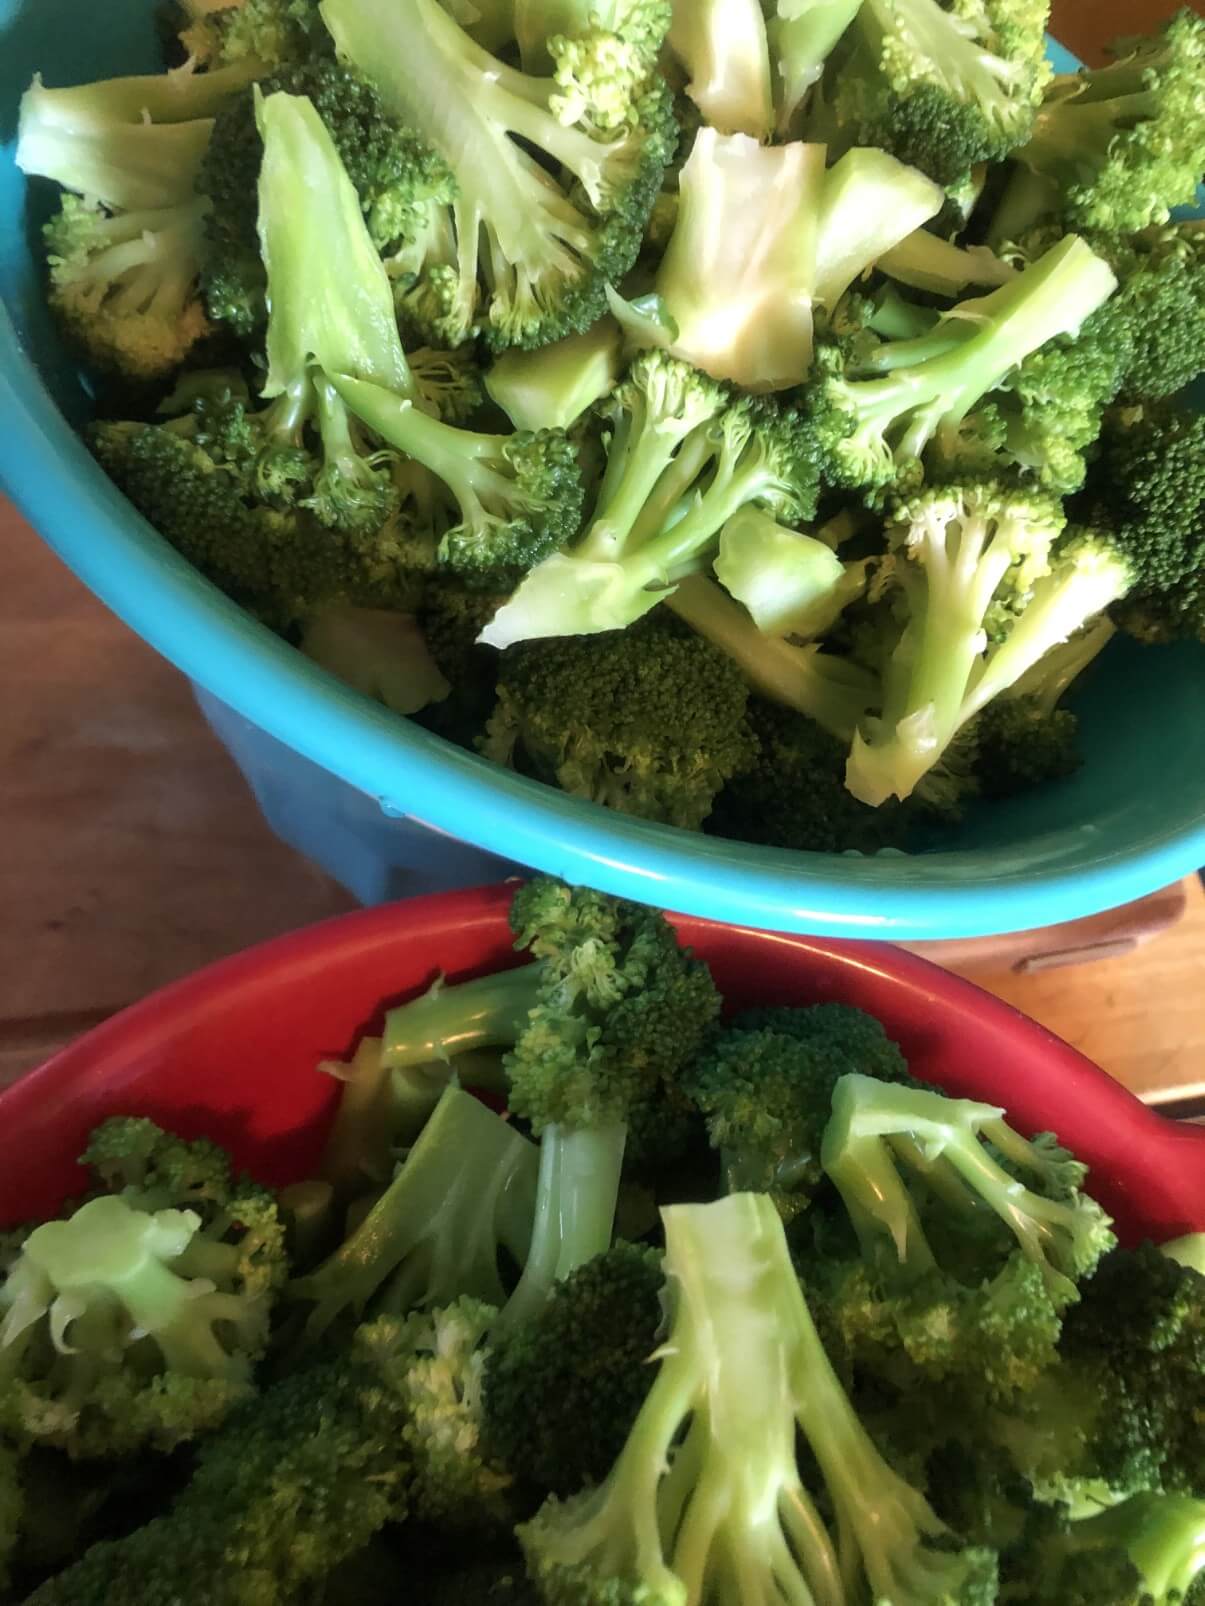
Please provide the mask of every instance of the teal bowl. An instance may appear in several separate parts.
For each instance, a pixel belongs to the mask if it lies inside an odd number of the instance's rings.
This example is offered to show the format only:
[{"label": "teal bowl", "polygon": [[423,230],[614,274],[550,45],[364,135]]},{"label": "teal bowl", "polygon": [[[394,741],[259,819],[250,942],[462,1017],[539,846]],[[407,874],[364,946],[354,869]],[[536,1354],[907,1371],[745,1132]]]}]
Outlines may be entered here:
[{"label": "teal bowl", "polygon": [[311,854],[365,900],[493,878],[500,859],[694,915],[776,931],[918,940],[986,935],[1072,920],[1145,894],[1205,865],[1205,653],[1191,645],[1153,649],[1113,643],[1094,669],[1078,700],[1086,762],[1077,776],[1024,798],[975,812],[955,847],[914,856],[872,858],[797,853],[726,842],[626,818],[507,772],[444,742],[343,687],[250,619],[183,562],[104,477],[74,432],[90,408],[87,384],[57,339],[40,291],[38,230],[52,199],[50,185],[27,185],[12,160],[18,98],[36,69],[51,86],[156,67],[152,0],[112,0],[105,6],[81,6],[77,0],[0,0],[0,481],[61,558],[123,621],[188,676],[278,832]]}]

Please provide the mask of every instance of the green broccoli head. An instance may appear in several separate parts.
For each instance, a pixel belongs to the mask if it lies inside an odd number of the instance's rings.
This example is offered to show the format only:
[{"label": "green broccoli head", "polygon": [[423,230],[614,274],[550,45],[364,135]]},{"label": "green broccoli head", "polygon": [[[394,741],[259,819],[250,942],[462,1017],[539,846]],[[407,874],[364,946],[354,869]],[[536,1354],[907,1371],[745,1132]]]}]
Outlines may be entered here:
[{"label": "green broccoli head", "polygon": [[1007,798],[1074,774],[1083,762],[1077,743],[1078,720],[1070,710],[1057,708],[1048,711],[1032,696],[1000,698],[985,709],[973,723],[975,777],[981,796],[994,799]]},{"label": "green broccoli head", "polygon": [[9,1432],[25,1442],[53,1444],[80,1456],[129,1454],[144,1447],[165,1450],[212,1429],[251,1392],[251,1367],[266,1345],[270,1299],[255,1261],[249,1263],[241,1245],[206,1236],[196,1211],[175,1209],[142,1210],[119,1195],[103,1195],[82,1205],[68,1218],[46,1223],[31,1232],[0,1290],[0,1411]]},{"label": "green broccoli head", "polygon": [[224,64],[250,62],[261,75],[306,59],[312,52],[323,49],[323,35],[316,0],[176,0],[182,25],[178,35],[188,57],[211,70]]},{"label": "green broccoli head", "polygon": [[1154,37],[1120,42],[1115,48],[1118,59],[1110,65],[1056,78],[1048,87],[1031,136],[1016,156],[1031,171],[1057,188],[1054,204],[1072,226],[1125,235],[1167,221],[1173,207],[1193,203],[1205,164],[1205,111],[1199,90],[1205,63],[1205,20],[1184,8]]},{"label": "green broccoli head", "polygon": [[399,8],[371,0],[326,0],[321,9],[340,53],[375,83],[388,109],[432,144],[456,182],[452,204],[433,205],[396,265],[406,320],[438,344],[456,345],[480,329],[495,347],[540,345],[590,326],[605,310],[607,285],[620,281],[639,251],[642,230],[676,137],[668,93],[647,65],[646,56],[606,30],[553,42],[557,75],[543,78],[502,66],[468,36],[436,0],[408,0]]},{"label": "green broccoli head", "polygon": [[1120,289],[1090,323],[1125,356],[1120,392],[1125,402],[1148,402],[1175,394],[1193,382],[1205,367],[1205,229],[1199,221],[1147,230],[1138,235],[1098,239],[1096,247],[1118,274]]},{"label": "green broccoli head", "polygon": [[847,48],[834,64],[831,114],[857,145],[880,145],[946,186],[960,182],[977,162],[1002,159],[1029,136],[1049,73],[1043,42],[1048,9],[1037,0],[963,0],[946,10],[935,0],[866,0],[856,15]]},{"label": "green broccoli head", "polygon": [[755,1009],[740,1015],[713,1038],[685,1074],[685,1089],[707,1117],[710,1142],[721,1152],[728,1191],[758,1191],[772,1196],[785,1220],[804,1208],[824,1177],[820,1161],[821,1143],[838,1079],[855,1069],[887,1081],[918,1087],[897,1045],[888,1038],[879,1022],[859,1009],[839,1004],[822,1004],[808,1007]]},{"label": "green broccoli head", "polygon": [[497,704],[479,749],[488,757],[558,785],[563,791],[636,815],[696,830],[709,813],[717,791],[749,762],[753,749],[745,720],[747,686],[732,661],[672,618],[658,612],[622,632],[521,643],[503,654],[498,665]]},{"label": "green broccoli head", "polygon": [[1118,407],[1106,421],[1101,451],[1077,508],[1090,523],[1130,554],[1137,575],[1128,595],[1113,607],[1113,618],[1128,632],[1148,642],[1205,637],[1205,414],[1170,402]]},{"label": "green broccoli head", "polygon": [[541,1493],[567,1496],[603,1479],[620,1450],[653,1379],[647,1364],[655,1349],[661,1322],[662,1275],[659,1255],[650,1249],[620,1242],[555,1285],[546,1304],[523,1323],[496,1334],[484,1368],[484,1417],[486,1441],[521,1484]]}]

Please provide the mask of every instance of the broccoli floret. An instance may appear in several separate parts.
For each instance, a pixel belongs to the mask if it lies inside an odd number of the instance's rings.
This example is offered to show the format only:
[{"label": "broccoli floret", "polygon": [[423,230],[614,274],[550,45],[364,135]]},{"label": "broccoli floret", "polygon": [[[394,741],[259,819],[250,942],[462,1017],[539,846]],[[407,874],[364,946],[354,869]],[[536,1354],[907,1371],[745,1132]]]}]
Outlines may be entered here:
[{"label": "broccoli floret", "polygon": [[977,162],[999,160],[1027,139],[1051,71],[1045,60],[1044,34],[1048,7],[1040,0],[962,0],[947,10],[936,0],[864,0],[826,79],[827,111],[849,143],[883,147],[944,185],[959,184]]},{"label": "broccoli floret", "polygon": [[406,1516],[414,1483],[413,1452],[404,1434],[411,1421],[407,1405],[381,1373],[379,1336],[369,1330],[369,1342],[358,1343],[350,1356],[320,1361],[271,1385],[249,1410],[240,1411],[202,1448],[192,1481],[168,1512],[120,1540],[97,1543],[71,1567],[36,1590],[29,1600],[36,1606],[163,1606],[180,1599],[181,1580],[202,1581],[206,1598],[217,1606],[261,1606],[306,1598],[305,1591],[363,1548],[386,1523]]},{"label": "broccoli floret", "polygon": [[211,68],[232,63],[251,63],[258,73],[272,72],[303,59],[322,44],[322,30],[316,0],[177,0],[184,24],[178,36],[190,58]]},{"label": "broccoli floret", "polygon": [[849,284],[872,265],[880,253],[897,244],[938,212],[942,198],[939,186],[880,151],[851,151],[826,172],[824,146],[798,143],[763,148],[744,134],[725,137],[701,128],[680,176],[680,200],[674,227],[654,284],[678,330],[670,349],[708,374],[756,391],[782,390],[800,384],[811,368],[814,313],[831,311]]},{"label": "broccoli floret", "polygon": [[753,766],[733,778],[720,793],[706,825],[708,834],[806,852],[831,853],[872,853],[888,848],[906,851],[915,834],[918,811],[893,803],[874,810],[855,799],[845,787],[844,778],[848,747],[813,721],[790,709],[753,697],[749,705],[749,720],[759,749]]},{"label": "broccoli floret", "polygon": [[1131,408],[1121,407],[1107,419],[1099,454],[1076,512],[1132,552],[1137,573],[1132,589],[1113,606],[1113,617],[1122,629],[1146,642],[1205,637],[1205,415],[1196,410],[1167,403]]},{"label": "broccoli floret", "polygon": [[975,749],[974,767],[978,792],[987,799],[1005,799],[1076,773],[1083,761],[1077,742],[1078,722],[1071,710],[1056,708],[1047,713],[1036,698],[1028,696],[999,698],[980,713],[973,725]]},{"label": "broccoli floret", "polygon": [[766,21],[759,0],[681,0],[673,6],[673,18],[668,39],[670,49],[687,74],[686,92],[698,108],[708,128],[726,135],[741,134],[755,141],[769,140],[776,122]]},{"label": "broccoli floret", "polygon": [[1028,355],[1060,335],[1073,333],[1111,293],[1117,283],[1110,267],[1076,236],[1068,236],[1010,281],[982,298],[962,302],[944,314],[932,331],[913,340],[887,341],[853,361],[856,372],[880,377],[847,377],[844,355],[834,346],[823,350],[825,375],[810,387],[814,425],[826,453],[826,470],[833,483],[853,488],[881,486],[897,478],[909,482],[917,477],[922,452],[936,438],[952,451],[964,419],[987,393],[995,389]]},{"label": "broccoli floret", "polygon": [[814,513],[818,473],[817,451],[807,419],[795,409],[777,407],[763,398],[733,397],[724,386],[660,351],[639,355],[624,382],[603,405],[610,434],[606,468],[591,523],[571,552],[554,554],[534,569],[481,635],[484,643],[503,648],[533,638],[597,633],[631,625],[671,592],[674,584],[711,555],[726,520],[747,504],[762,506],[788,521]]},{"label": "broccoli floret", "polygon": [[1119,291],[1094,318],[1090,328],[1100,325],[1099,338],[1112,343],[1122,354],[1121,395],[1127,401],[1149,401],[1172,395],[1192,383],[1205,368],[1205,229],[1197,222],[1150,230],[1122,241],[1098,242],[1097,249],[1109,260],[1120,281]]},{"label": "broccoli floret", "polygon": [[1200,1427],[1205,1411],[1205,1275],[1176,1263],[1148,1244],[1132,1250],[1115,1249],[1081,1286],[1079,1303],[1067,1313],[1060,1349],[1061,1363],[1035,1390],[994,1423],[996,1436],[1042,1498],[1062,1500],[1076,1510],[1089,1509],[1134,1492],[1160,1489],[1194,1496],[1205,1484],[1205,1452]]},{"label": "broccoli floret", "polygon": [[[1030,210],[1059,212],[1073,227],[1125,234],[1167,221],[1173,207],[1193,203],[1205,164],[1205,109],[1199,89],[1205,65],[1205,20],[1184,8],[1155,37],[1121,42],[1119,58],[1109,65],[1055,78],[1048,86],[1030,138],[1015,155],[1026,168],[1049,186],[1049,194],[1037,196]],[[1015,194],[1000,203],[1015,228],[1025,213]]]},{"label": "broccoli floret", "polygon": [[892,796],[906,799],[941,760],[956,756],[955,738],[997,697],[1008,693],[1049,651],[1093,621],[1154,569],[1138,535],[1124,530],[1065,530],[1058,503],[993,481],[983,481],[926,490],[896,507],[888,537],[899,558],[892,571],[904,608],[903,626],[886,670],[883,712],[854,737],[846,781],[854,795],[873,806]]},{"label": "broccoli floret", "polygon": [[835,1088],[841,1077],[854,1071],[918,1088],[897,1045],[887,1038],[880,1023],[860,1010],[839,1004],[822,1004],[808,1008],[755,1010],[720,1032],[686,1071],[684,1088],[707,1117],[710,1142],[721,1153],[725,1185],[730,1192],[753,1191],[771,1196],[785,1221],[804,1208],[824,1177],[819,1155]]},{"label": "broccoli floret", "polygon": [[707,968],[681,949],[668,922],[654,911],[539,877],[517,889],[509,917],[518,947],[528,950],[535,963],[455,985],[438,982],[427,993],[388,1012],[384,1037],[384,1061],[393,1066],[418,1065],[449,1057],[457,1067],[465,1050],[505,1046],[509,1107],[541,1137],[540,1186],[533,1239],[519,1288],[504,1312],[507,1321],[538,1308],[553,1282],[609,1246],[628,1125],[654,1130],[664,1111],[674,1114],[673,1088],[719,1012],[719,999]]},{"label": "broccoli floret", "polygon": [[836,1260],[824,1269],[838,1324],[853,1349],[899,1348],[930,1381],[955,1376],[977,1381],[989,1396],[1007,1398],[1030,1388],[1053,1362],[1063,1314],[1079,1298],[1079,1288],[1114,1242],[1106,1213],[1081,1190],[1086,1169],[1047,1135],[1026,1141],[1005,1123],[1000,1109],[852,1074],[838,1081],[821,1148],[821,1164],[838,1190],[861,1247],[862,1264],[843,1275]]},{"label": "broccoli floret", "polygon": [[[924,1498],[881,1458],[831,1368],[791,1264],[780,1217],[767,1197],[739,1193],[710,1205],[664,1209],[669,1333],[652,1386],[606,1482],[563,1502],[552,1499],[518,1533],[541,1596],[548,1606],[640,1601],[673,1606],[688,1600],[840,1600],[850,1591],[906,1606],[943,1602],[982,1606],[996,1598],[995,1556],[963,1547],[941,1524]],[[797,1432],[814,1458],[840,1541],[840,1553],[800,1475]]]},{"label": "broccoli floret", "polygon": [[666,604],[693,629],[732,659],[754,692],[806,717],[836,738],[847,742],[869,707],[876,705],[879,691],[873,674],[851,659],[821,651],[819,644],[796,645],[777,635],[763,634],[743,607],[706,575],[696,574],[682,580]]},{"label": "broccoli floret", "polygon": [[520,1324],[495,1334],[486,1362],[484,1384],[484,1429],[488,1443],[518,1480],[543,1494],[572,1495],[588,1484],[601,1482],[619,1453],[653,1380],[647,1363],[655,1351],[662,1318],[660,1256],[653,1250],[620,1242],[555,1285],[545,1305]]},{"label": "broccoli floret", "polygon": [[262,1266],[241,1243],[208,1236],[197,1212],[189,1209],[144,1209],[120,1195],[103,1195],[79,1207],[69,1218],[46,1223],[32,1231],[0,1289],[0,1411],[8,1431],[24,1441],[57,1445],[78,1456],[125,1455],[146,1446],[163,1450],[212,1429],[251,1392],[252,1365],[266,1347],[270,1293]]},{"label": "broccoli floret", "polygon": [[744,715],[749,691],[733,662],[673,618],[656,613],[623,631],[518,644],[501,657],[497,683],[497,704],[479,748],[488,757],[559,786],[562,790],[628,813],[696,830],[703,823],[722,784],[751,761],[753,749]]},{"label": "broccoli floret", "polygon": [[1057,1514],[1034,1519],[1022,1541],[1002,1560],[1009,1598],[1041,1606],[1179,1606],[1199,1598],[1193,1586],[1205,1567],[1205,1500],[1146,1492],[1091,1517],[1070,1522]]},{"label": "broccoli floret", "polygon": [[[350,67],[319,52],[303,62],[275,73],[260,85],[265,96],[278,92],[309,97],[329,134],[358,196],[374,245],[391,253],[386,264],[392,280],[407,242],[425,229],[431,204],[449,204],[455,189],[449,172],[429,146],[387,112],[374,86]],[[257,179],[263,153],[253,95],[246,93],[232,100],[218,116],[198,181],[199,190],[213,202],[205,222],[206,242],[201,275],[209,314],[244,337],[257,333],[266,319],[266,279],[257,230]]]},{"label": "broccoli floret", "polygon": [[348,1312],[359,1315],[376,1299],[384,1311],[406,1313],[420,1306],[442,1306],[464,1295],[500,1306],[507,1296],[499,1261],[503,1254],[521,1266],[531,1240],[538,1161],[536,1147],[473,1096],[449,1084],[388,1187],[335,1252],[316,1269],[288,1285],[287,1297],[309,1307],[305,1331],[312,1342]]},{"label": "broccoli floret", "polygon": [[455,427],[426,414],[410,395],[346,374],[333,376],[333,388],[352,414],[395,449],[421,466],[444,487],[448,504],[438,547],[438,562],[466,584],[495,594],[512,586],[574,536],[580,528],[583,491],[576,450],[563,430],[519,431],[511,435],[489,435]]},{"label": "broccoli floret", "polygon": [[606,309],[605,288],[621,279],[636,257],[644,224],[675,139],[668,94],[615,35],[599,32],[586,40],[553,40],[557,76],[541,79],[505,66],[477,45],[435,0],[410,0],[386,6],[379,0],[325,0],[321,11],[340,53],[376,85],[387,108],[431,143],[455,177],[456,195],[451,205],[431,206],[425,228],[408,251],[406,317],[432,331],[438,344],[456,345],[480,328],[493,346],[537,346],[590,327]]},{"label": "broccoli floret", "polygon": [[141,382],[156,378],[176,368],[210,329],[198,288],[204,221],[210,203],[194,187],[214,126],[214,114],[249,83],[249,72],[241,65],[201,74],[191,64],[161,76],[120,78],[68,89],[47,90],[37,77],[22,99],[15,162],[25,173],[53,179],[70,191],[46,227],[51,306],[88,358],[99,366]]},{"label": "broccoli floret", "polygon": [[484,1442],[484,1399],[487,1337],[497,1313],[494,1307],[468,1297],[442,1308],[401,1317],[382,1316],[355,1334],[357,1353],[367,1358],[406,1413],[400,1436],[411,1465],[410,1515],[446,1532],[480,1535],[505,1528],[514,1517],[509,1505],[513,1476]]}]

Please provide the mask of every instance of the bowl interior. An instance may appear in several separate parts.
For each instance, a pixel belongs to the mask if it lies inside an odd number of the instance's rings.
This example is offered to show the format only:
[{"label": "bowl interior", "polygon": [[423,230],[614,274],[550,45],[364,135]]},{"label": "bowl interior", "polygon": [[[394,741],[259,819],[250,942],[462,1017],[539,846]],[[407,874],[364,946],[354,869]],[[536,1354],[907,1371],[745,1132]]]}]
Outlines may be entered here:
[{"label": "bowl interior", "polygon": [[[90,1128],[110,1114],[146,1114],[190,1136],[206,1135],[227,1146],[252,1173],[275,1184],[301,1179],[313,1169],[333,1112],[338,1086],[315,1070],[318,1058],[347,1053],[360,1033],[380,1020],[382,1006],[427,986],[441,967],[453,980],[516,962],[506,917],[511,890],[505,884],[377,908],[307,929],[205,969],[112,1019],[0,1096],[0,1226],[50,1211],[79,1186],[81,1174],[73,1162]],[[683,936],[710,965],[728,1005],[834,1000],[859,1005],[879,1017],[919,1073],[955,1093],[1004,1105],[1024,1131],[1053,1130],[1094,1169],[1093,1189],[1130,1239],[1149,1235],[1157,1241],[1205,1226],[1205,1131],[1176,1125],[1155,1114],[1058,1039],[977,989],[910,955],[884,945],[827,943],[686,919],[676,921]]]},{"label": "bowl interior", "polygon": [[0,478],[71,567],[130,625],[195,680],[265,731],[395,811],[517,862],[697,914],[787,930],[919,939],[986,934],[1072,919],[1145,893],[1205,864],[1205,722],[1205,654],[1193,646],[1153,649],[1114,643],[1076,697],[1087,761],[1079,775],[1012,803],[981,809],[955,848],[907,858],[862,859],[792,853],[719,841],[627,819],[495,768],[390,715],[340,686],[250,620],[179,560],[106,480],[69,427],[88,413],[88,385],[59,343],[42,300],[37,231],[51,202],[52,186],[26,183],[12,162],[17,100],[35,68],[53,85],[157,65],[151,0],[115,0],[107,7],[80,8],[73,0],[0,0]]}]

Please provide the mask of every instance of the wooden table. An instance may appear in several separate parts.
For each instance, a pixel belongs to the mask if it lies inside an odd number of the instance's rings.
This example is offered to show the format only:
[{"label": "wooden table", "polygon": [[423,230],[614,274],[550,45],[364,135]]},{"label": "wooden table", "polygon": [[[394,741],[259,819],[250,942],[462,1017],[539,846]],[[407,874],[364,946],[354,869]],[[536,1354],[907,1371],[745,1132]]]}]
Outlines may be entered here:
[{"label": "wooden table", "polygon": [[[0,1083],[122,1005],[222,954],[349,907],[351,899],[271,837],[237,773],[204,725],[181,678],[85,592],[7,505],[0,502],[0,542],[6,581],[0,593],[0,684],[5,688],[0,730],[0,1015]],[[992,949],[939,946],[934,956],[967,973],[1071,1040],[1147,1098],[1205,1095],[1205,898],[1194,883],[1182,919],[1129,956],[1032,974],[1014,974]],[[1095,43],[1139,25],[1133,6],[1118,0],[1065,0],[1055,7],[1053,31],[1085,58],[1096,54]],[[1164,0],[1142,7],[1143,27],[1175,9]]]}]

